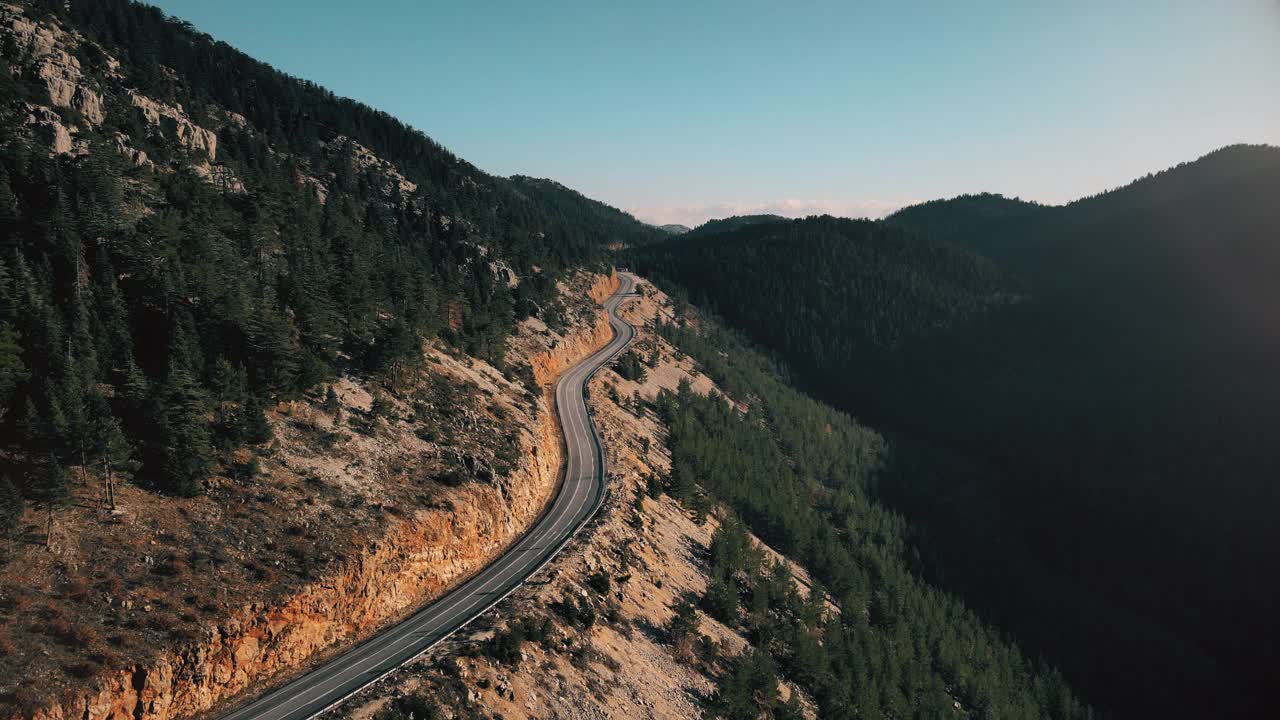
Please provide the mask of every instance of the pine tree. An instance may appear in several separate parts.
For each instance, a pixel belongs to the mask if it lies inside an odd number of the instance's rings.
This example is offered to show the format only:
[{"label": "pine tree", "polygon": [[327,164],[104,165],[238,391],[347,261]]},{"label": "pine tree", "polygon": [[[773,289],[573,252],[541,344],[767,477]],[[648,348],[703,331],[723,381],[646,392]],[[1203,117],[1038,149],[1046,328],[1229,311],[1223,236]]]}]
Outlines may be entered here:
[{"label": "pine tree", "polygon": [[3,321],[0,325],[0,422],[4,421],[9,412],[13,393],[18,386],[26,382],[30,375],[22,359],[23,350],[20,341],[20,336],[10,323]]},{"label": "pine tree", "polygon": [[27,493],[47,512],[46,539],[46,549],[53,549],[54,521],[56,510],[66,505],[70,498],[70,476],[67,470],[52,453],[47,453],[33,468],[27,483]]},{"label": "pine tree", "polygon": [[247,328],[248,362],[251,384],[256,393],[288,393],[294,390],[298,373],[297,354],[293,344],[291,329],[286,319],[275,307],[273,301],[264,300],[259,305],[256,312],[249,320]]},{"label": "pine tree", "polygon": [[129,480],[140,467],[135,458],[132,446],[125,435],[120,421],[112,414],[110,406],[106,399],[97,393],[93,393],[90,404],[90,426],[92,430],[90,450],[93,466],[101,468],[101,477],[103,484],[103,502],[109,510],[117,510],[115,486],[119,480]]},{"label": "pine tree", "polygon": [[0,227],[11,228],[15,225],[20,216],[18,200],[10,184],[9,174],[4,168],[0,167]]},{"label": "pine tree", "polygon": [[341,411],[341,403],[332,384],[327,387],[324,402],[323,400],[322,408],[325,412],[335,416]]},{"label": "pine tree", "polygon": [[667,626],[667,633],[672,642],[678,642],[696,633],[699,627],[696,607],[688,599],[682,599],[673,609],[674,613]]},{"label": "pine tree", "polygon": [[241,406],[241,436],[246,443],[252,445],[260,445],[271,440],[272,436],[272,431],[265,415],[265,404],[261,396],[257,394],[247,394]]},{"label": "pine tree", "polygon": [[158,390],[153,400],[151,414],[154,423],[155,431],[150,450],[150,457],[155,466],[148,464],[159,487],[179,495],[192,496],[199,492],[201,482],[207,477],[213,465],[212,445],[204,395],[188,372],[176,366],[171,366],[167,378]]},{"label": "pine tree", "polygon": [[704,607],[711,616],[731,627],[736,627],[738,623],[739,601],[739,595],[731,580],[719,573],[709,581],[703,599]]}]

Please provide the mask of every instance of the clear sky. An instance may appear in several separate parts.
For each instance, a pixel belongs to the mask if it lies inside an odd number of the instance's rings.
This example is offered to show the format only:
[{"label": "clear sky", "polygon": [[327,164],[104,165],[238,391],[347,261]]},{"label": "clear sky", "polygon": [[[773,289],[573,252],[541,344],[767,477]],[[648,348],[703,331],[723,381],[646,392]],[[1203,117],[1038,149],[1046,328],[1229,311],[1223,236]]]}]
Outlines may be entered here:
[{"label": "clear sky", "polygon": [[1280,144],[1280,0],[1017,0],[830,2],[540,0],[503,2],[484,0],[159,0],[154,4],[282,70],[389,111],[490,173],[550,177],[650,221],[692,223],[733,213],[877,215],[909,202],[987,190],[1056,204],[1122,183],[1235,142]]}]

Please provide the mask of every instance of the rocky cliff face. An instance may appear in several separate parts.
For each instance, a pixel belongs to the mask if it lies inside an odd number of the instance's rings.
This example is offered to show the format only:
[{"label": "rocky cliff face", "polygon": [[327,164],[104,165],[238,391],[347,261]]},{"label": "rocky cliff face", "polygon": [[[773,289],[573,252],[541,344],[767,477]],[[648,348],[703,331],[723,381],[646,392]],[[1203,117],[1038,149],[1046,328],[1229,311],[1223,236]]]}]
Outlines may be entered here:
[{"label": "rocky cliff face", "polygon": [[[532,355],[530,362],[539,383],[546,384],[580,359],[607,343],[612,338],[612,331],[605,313],[597,313],[591,320],[591,325],[588,330],[568,335],[547,351]],[[615,272],[611,271],[608,276],[599,276],[587,289],[587,295],[597,303],[601,303],[617,289],[619,282]]]},{"label": "rocky cliff face", "polygon": [[[526,439],[522,463],[500,484],[470,484],[444,508],[420,509],[390,524],[381,539],[279,602],[246,604],[207,629],[202,638],[144,663],[102,675],[92,691],[46,706],[30,716],[33,720],[163,720],[196,715],[217,707],[251,687],[297,673],[326,653],[369,636],[378,628],[413,611],[477,571],[514,541],[542,512],[556,489],[562,457],[561,438],[552,413],[544,411],[550,397],[545,397],[530,439]],[[529,358],[537,378],[545,387],[568,367],[605,344],[612,336],[605,314],[597,310],[594,322],[564,336],[552,347]],[[606,298],[618,285],[612,274],[595,282],[589,290],[592,298]]]},{"label": "rocky cliff face", "polygon": [[[35,21],[18,5],[0,4],[0,38],[3,42],[8,71],[16,77],[25,77],[47,89],[49,105],[27,103],[25,125],[56,154],[82,154],[88,151],[88,142],[75,136],[101,128],[106,118],[108,97],[115,97],[139,116],[148,132],[165,138],[214,162],[217,158],[217,130],[197,125],[180,105],[170,104],[145,96],[129,86],[129,79],[119,72],[120,63],[106,53],[97,73],[87,71],[75,53],[90,42],[78,34],[64,29],[55,22]],[[129,138],[116,138],[116,147],[137,165],[151,165],[143,152],[129,147]]]},{"label": "rocky cliff face", "polygon": [[155,100],[130,90],[127,94],[131,104],[141,115],[150,127],[175,140],[181,146],[207,155],[209,161],[215,161],[217,154],[217,134],[193,123],[180,105],[169,105]]}]

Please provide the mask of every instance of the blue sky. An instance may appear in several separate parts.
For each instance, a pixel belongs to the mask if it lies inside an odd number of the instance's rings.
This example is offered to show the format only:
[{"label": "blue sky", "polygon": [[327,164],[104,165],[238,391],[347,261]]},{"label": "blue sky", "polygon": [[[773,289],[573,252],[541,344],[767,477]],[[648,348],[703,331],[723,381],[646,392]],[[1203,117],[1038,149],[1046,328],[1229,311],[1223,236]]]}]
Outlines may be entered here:
[{"label": "blue sky", "polygon": [[590,1],[542,2],[367,0],[160,0],[154,4],[256,57],[398,116],[488,172],[550,177],[651,221],[692,223],[733,213],[877,215],[911,202],[983,190],[1057,203],[1106,189],[1234,142],[1280,143],[1280,0],[1108,0],[921,2]]}]

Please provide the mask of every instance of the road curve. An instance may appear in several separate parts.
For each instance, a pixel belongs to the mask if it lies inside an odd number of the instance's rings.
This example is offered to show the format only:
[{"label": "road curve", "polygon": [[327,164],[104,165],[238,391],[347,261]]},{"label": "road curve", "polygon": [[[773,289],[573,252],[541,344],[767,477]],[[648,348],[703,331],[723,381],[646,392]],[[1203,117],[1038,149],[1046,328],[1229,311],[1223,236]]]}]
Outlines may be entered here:
[{"label": "road curve", "polygon": [[636,330],[617,316],[616,309],[633,288],[634,276],[619,272],[620,288],[604,303],[615,336],[609,344],[562,374],[555,387],[556,414],[564,436],[566,451],[565,475],[560,489],[543,516],[503,554],[467,582],[396,625],[384,629],[375,636],[312,671],[223,716],[223,720],[307,720],[322,713],[421,654],[502,600],[551,560],[603,503],[606,491],[604,453],[586,405],[586,385],[594,373],[621,352],[633,338]]}]

